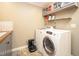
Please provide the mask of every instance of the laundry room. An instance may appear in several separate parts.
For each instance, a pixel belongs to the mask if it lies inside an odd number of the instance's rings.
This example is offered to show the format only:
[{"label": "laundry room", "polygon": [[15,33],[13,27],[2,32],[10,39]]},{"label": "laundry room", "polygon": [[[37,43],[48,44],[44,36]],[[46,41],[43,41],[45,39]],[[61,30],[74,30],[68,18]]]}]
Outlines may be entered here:
[{"label": "laundry room", "polygon": [[79,38],[78,34],[79,30],[79,19],[78,21],[79,15],[78,17],[79,11],[79,2],[0,2],[0,56],[79,56]]}]

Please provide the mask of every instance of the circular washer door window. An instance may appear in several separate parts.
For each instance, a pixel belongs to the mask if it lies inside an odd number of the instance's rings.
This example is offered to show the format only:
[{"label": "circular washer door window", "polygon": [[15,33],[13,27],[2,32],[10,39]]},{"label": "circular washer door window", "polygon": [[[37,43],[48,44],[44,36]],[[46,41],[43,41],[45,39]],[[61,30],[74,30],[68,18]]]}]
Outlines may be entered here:
[{"label": "circular washer door window", "polygon": [[51,39],[47,36],[45,37],[44,37],[43,41],[43,45],[44,49],[49,56],[55,55],[55,47],[53,41],[51,41]]}]

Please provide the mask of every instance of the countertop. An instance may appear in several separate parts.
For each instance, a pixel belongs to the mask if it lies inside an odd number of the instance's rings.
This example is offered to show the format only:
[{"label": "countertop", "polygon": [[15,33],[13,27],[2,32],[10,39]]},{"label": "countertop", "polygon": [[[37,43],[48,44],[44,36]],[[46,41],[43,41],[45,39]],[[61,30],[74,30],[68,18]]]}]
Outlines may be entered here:
[{"label": "countertop", "polygon": [[0,43],[2,43],[8,35],[12,34],[13,31],[0,31],[1,32],[6,32],[6,34],[2,35],[0,38]]}]

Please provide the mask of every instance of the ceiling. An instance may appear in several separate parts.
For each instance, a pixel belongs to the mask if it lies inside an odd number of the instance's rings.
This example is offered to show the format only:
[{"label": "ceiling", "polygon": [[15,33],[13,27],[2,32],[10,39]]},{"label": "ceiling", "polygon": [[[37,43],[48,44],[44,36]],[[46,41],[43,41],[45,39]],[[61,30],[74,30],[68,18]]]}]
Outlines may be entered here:
[{"label": "ceiling", "polygon": [[42,8],[47,6],[49,4],[53,2],[30,2],[28,3],[36,6],[41,7],[42,7]]}]

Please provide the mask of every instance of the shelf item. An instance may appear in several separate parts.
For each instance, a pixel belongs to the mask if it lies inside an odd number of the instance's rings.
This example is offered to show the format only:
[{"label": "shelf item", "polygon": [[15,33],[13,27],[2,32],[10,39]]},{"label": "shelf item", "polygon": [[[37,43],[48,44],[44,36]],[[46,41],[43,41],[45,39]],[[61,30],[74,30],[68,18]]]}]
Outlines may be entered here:
[{"label": "shelf item", "polygon": [[45,21],[55,20],[56,16],[54,15],[47,15],[49,16],[44,16]]},{"label": "shelf item", "polygon": [[54,9],[53,3],[49,4],[46,8],[43,8],[43,15],[45,15],[55,10]]},{"label": "shelf item", "polygon": [[47,24],[48,22],[48,16],[44,16],[44,20]]},{"label": "shelf item", "polygon": [[48,21],[56,19],[55,18],[55,16],[53,15],[49,15],[48,17]]},{"label": "shelf item", "polygon": [[48,16],[48,20],[51,20],[52,16]]},{"label": "shelf item", "polygon": [[55,20],[56,16],[53,15],[51,19],[51,20]]}]

